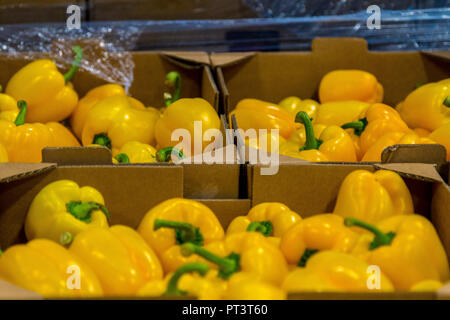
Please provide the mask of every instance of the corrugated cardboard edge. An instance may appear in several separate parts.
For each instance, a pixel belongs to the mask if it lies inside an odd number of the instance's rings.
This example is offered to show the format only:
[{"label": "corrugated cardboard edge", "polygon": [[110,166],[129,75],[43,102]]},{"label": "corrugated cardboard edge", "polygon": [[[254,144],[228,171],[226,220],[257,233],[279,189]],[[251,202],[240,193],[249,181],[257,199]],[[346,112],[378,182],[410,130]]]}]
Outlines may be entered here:
[{"label": "corrugated cardboard edge", "polygon": [[390,170],[395,172],[404,177],[406,177],[424,181],[431,182],[445,183],[441,176],[439,174],[434,164],[414,163],[387,163],[385,164],[373,164],[374,168],[381,169]]},{"label": "corrugated cardboard edge", "polygon": [[195,51],[177,52],[167,51],[163,51],[159,53],[172,62],[180,65],[186,68],[198,67],[204,65],[211,66],[210,59],[208,53],[199,51],[199,52]]},{"label": "corrugated cardboard edge", "polygon": [[257,53],[253,52],[229,52],[227,53],[211,53],[210,55],[210,59],[212,67],[216,68],[218,67],[222,67],[234,65],[242,62],[252,57]]},{"label": "corrugated cardboard edge", "polygon": [[4,163],[0,164],[0,183],[7,183],[29,177],[41,174],[45,172],[49,171],[53,169],[57,166],[55,163],[18,163],[10,162],[8,163]]},{"label": "corrugated cardboard edge", "polygon": [[389,146],[382,151],[381,157],[382,163],[406,163],[410,162],[421,163],[430,163],[435,164],[442,165],[446,163],[446,150],[444,146],[439,144],[397,144],[395,145]]},{"label": "corrugated cardboard edge", "polygon": [[22,288],[2,280],[0,280],[0,299],[5,300],[42,300],[43,298],[42,296],[37,293]]}]

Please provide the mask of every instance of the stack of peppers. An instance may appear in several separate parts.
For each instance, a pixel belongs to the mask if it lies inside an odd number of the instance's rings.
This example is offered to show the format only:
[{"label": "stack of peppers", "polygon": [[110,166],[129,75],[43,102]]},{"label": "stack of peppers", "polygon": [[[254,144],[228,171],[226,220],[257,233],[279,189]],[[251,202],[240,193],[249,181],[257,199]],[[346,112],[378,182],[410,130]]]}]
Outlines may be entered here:
[{"label": "stack of peppers", "polygon": [[[253,99],[245,99],[240,101],[230,115],[235,117],[239,127],[244,130],[253,129],[264,129],[269,131],[257,133],[257,137],[246,137],[246,145],[313,162],[322,161],[340,162],[371,161],[380,161],[383,150],[390,146],[398,144],[441,144],[447,149],[447,159],[450,159],[450,80],[446,79],[436,83],[431,83],[421,86],[409,94],[395,109],[383,103],[383,87],[371,73],[358,70],[336,70],[325,75],[319,86],[319,94],[320,104],[312,100],[302,100],[297,97],[288,97],[276,104]],[[278,130],[279,136],[271,132],[272,128]],[[272,145],[278,145],[278,150]]]},{"label": "stack of peppers", "polygon": [[37,60],[28,64],[11,77],[3,94],[0,85],[0,162],[42,162],[42,149],[46,147],[74,147],[82,145],[90,147],[97,146],[111,148],[114,163],[140,163],[163,162],[193,154],[194,141],[184,141],[182,147],[175,148],[179,141],[171,141],[172,130],[186,128],[194,139],[194,121],[201,121],[203,130],[213,129],[220,130],[220,120],[214,108],[205,100],[200,98],[190,99],[181,99],[181,76],[176,72],[169,72],[166,77],[166,83],[172,93],[164,93],[165,107],[160,109],[146,106],[135,98],[128,96],[124,88],[116,84],[106,84],[92,89],[80,99],[71,82],[82,62],[83,50],[76,45],[73,49],[75,55],[73,64],[67,73],[61,75],[53,61],[47,59]]},{"label": "stack of peppers", "polygon": [[[286,299],[288,295],[303,292],[359,292],[436,291],[449,280],[449,266],[445,251],[432,224],[422,216],[415,214],[411,195],[403,179],[395,172],[384,170],[374,172],[355,170],[346,177],[341,185],[333,212],[318,214],[304,218],[281,203],[262,203],[253,207],[246,216],[237,216],[224,231],[216,215],[206,206],[194,200],[176,198],[167,200],[154,207],[146,213],[136,230],[123,225],[109,225],[110,213],[100,192],[89,186],[80,187],[74,181],[62,180],[52,182],[41,190],[31,203],[26,218],[25,231],[29,243],[10,246],[0,257],[0,278],[48,297],[96,297],[107,296],[152,298],[186,296],[201,299]],[[76,270],[78,278],[72,276]]]}]

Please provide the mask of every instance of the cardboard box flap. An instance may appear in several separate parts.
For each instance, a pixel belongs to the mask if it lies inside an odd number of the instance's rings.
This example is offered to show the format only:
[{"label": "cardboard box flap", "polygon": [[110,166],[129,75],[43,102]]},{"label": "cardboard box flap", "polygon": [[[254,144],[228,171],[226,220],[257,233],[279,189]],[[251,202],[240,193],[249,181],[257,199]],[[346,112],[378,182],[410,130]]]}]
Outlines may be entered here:
[{"label": "cardboard box flap", "polygon": [[43,297],[37,293],[32,291],[30,291],[14,285],[8,282],[1,280],[0,281],[0,299],[5,300],[3,299],[10,300],[20,300],[27,299],[27,300],[31,299],[38,300],[43,299]]},{"label": "cardboard box flap", "polygon": [[196,155],[192,157],[184,159],[176,163],[183,164],[214,164],[212,163],[219,164],[234,164],[238,163],[238,156],[235,144],[229,144],[224,147],[216,149],[209,152],[205,152],[201,154]]},{"label": "cardboard box flap", "polygon": [[0,164],[0,183],[6,183],[28,177],[37,175],[43,172],[46,172],[55,168],[57,164],[53,163],[20,163],[10,162],[8,163],[4,163]]},{"label": "cardboard box flap", "polygon": [[255,53],[253,52],[230,52],[226,53],[211,53],[210,57],[211,65],[214,67],[222,67],[237,64],[245,60],[246,60],[255,55]]},{"label": "cardboard box flap", "polygon": [[394,171],[403,176],[425,181],[434,182],[444,182],[444,181],[437,171],[436,166],[432,164],[416,163],[388,163],[384,164],[374,164],[374,168],[383,169]]},{"label": "cardboard box flap", "polygon": [[343,51],[347,52],[350,51],[353,53],[368,53],[368,46],[367,41],[363,38],[325,38],[317,38],[313,39],[311,46],[313,52],[321,52],[328,55],[332,52],[332,53]]},{"label": "cardboard box flap", "polygon": [[68,147],[48,148],[49,147],[42,149],[42,161],[45,162],[55,163],[58,165],[105,165],[112,164],[112,155],[111,150],[105,147]]},{"label": "cardboard box flap", "polygon": [[444,300],[450,299],[450,285],[446,285],[442,287],[436,292],[437,299],[446,299]]},{"label": "cardboard box flap", "polygon": [[381,157],[382,163],[408,163],[412,162],[419,163],[425,163],[444,164],[446,161],[446,150],[444,146],[439,144],[404,144],[402,145],[396,145],[390,146],[383,150]]},{"label": "cardboard box flap", "polygon": [[433,52],[427,51],[421,52],[426,56],[427,56],[440,59],[442,60],[449,61],[450,63],[450,51],[431,51]]},{"label": "cardboard box flap", "polygon": [[202,65],[210,65],[210,60],[208,54],[205,52],[176,52],[164,51],[160,54],[169,60],[174,63],[182,66],[186,68],[198,67]]}]

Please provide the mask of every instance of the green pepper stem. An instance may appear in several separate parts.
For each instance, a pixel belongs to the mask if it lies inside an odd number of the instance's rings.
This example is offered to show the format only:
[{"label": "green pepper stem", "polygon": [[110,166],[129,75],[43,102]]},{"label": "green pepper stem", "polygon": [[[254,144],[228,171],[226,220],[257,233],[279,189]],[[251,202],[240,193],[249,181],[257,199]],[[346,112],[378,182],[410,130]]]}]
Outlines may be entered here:
[{"label": "green pepper stem", "polygon": [[72,201],[66,204],[67,212],[79,220],[87,223],[91,223],[91,217],[92,211],[101,210],[109,220],[110,216],[108,209],[103,205],[99,203],[93,202],[86,202],[76,201]]},{"label": "green pepper stem", "polygon": [[105,133],[98,133],[100,134],[96,134],[93,139],[92,144],[95,144],[103,146],[108,148],[111,149],[111,141],[107,134]]},{"label": "green pepper stem", "polygon": [[25,122],[25,120],[27,112],[27,104],[25,101],[21,100],[17,102],[17,105],[20,111],[19,112],[14,122],[15,125],[18,126],[23,125]]},{"label": "green pepper stem", "polygon": [[194,272],[200,274],[201,276],[205,276],[209,269],[208,265],[201,263],[191,263],[183,266],[176,270],[170,279],[168,283],[167,288],[163,296],[182,296],[187,295],[187,292],[179,289],[178,287],[178,283],[181,277],[185,274]]},{"label": "green pepper stem", "polygon": [[450,108],[450,96],[447,96],[444,100],[443,104],[447,107]]},{"label": "green pepper stem", "polygon": [[312,256],[316,253],[320,251],[316,249],[312,249],[306,248],[298,263],[298,267],[305,267],[307,262],[311,256]]},{"label": "green pepper stem", "polygon": [[130,160],[127,154],[123,153],[122,153],[115,155],[115,158],[119,163],[126,164],[130,163]]},{"label": "green pepper stem", "polygon": [[75,54],[75,56],[71,67],[67,73],[63,75],[64,78],[66,83],[68,83],[73,77],[77,71],[81,63],[83,56],[83,50],[82,48],[78,46],[76,46],[72,47],[72,49]]},{"label": "green pepper stem", "polygon": [[259,232],[263,234],[265,236],[271,236],[273,231],[273,226],[271,222],[269,221],[263,221],[257,222],[259,221],[252,221],[248,226],[246,231],[252,232]]},{"label": "green pepper stem", "polygon": [[172,221],[160,219],[155,219],[153,229],[157,230],[161,228],[168,228],[175,229],[175,235],[177,244],[192,243],[199,245],[203,245],[204,240],[203,236],[200,231],[200,229],[188,223],[184,222]]},{"label": "green pepper stem", "polygon": [[61,235],[59,240],[61,245],[65,246],[69,245],[73,242],[74,238],[74,236],[69,232],[63,232]]},{"label": "green pepper stem", "polygon": [[180,98],[181,90],[181,77],[179,73],[174,71],[170,71],[166,76],[166,80],[165,81],[166,85],[174,88],[174,92],[172,96],[172,94],[168,92],[164,92],[164,95],[165,105],[168,106],[176,101]]},{"label": "green pepper stem", "polygon": [[193,254],[196,254],[209,261],[215,264],[219,267],[219,276],[226,279],[236,272],[240,270],[240,265],[239,261],[240,255],[233,253],[228,256],[224,258],[220,257],[205,249],[197,245],[190,243],[186,243],[181,246],[181,254],[184,256],[189,256]]},{"label": "green pepper stem", "polygon": [[340,127],[343,129],[354,129],[354,134],[358,136],[359,136],[362,134],[366,127],[368,123],[366,118],[364,118],[358,121],[352,122],[350,122],[345,124]]},{"label": "green pepper stem", "polygon": [[156,153],[156,158],[158,162],[170,162],[168,161],[172,158],[170,157],[172,154],[174,155],[179,159],[184,159],[185,157],[182,151],[174,147],[164,147],[166,148],[159,149]]},{"label": "green pepper stem", "polygon": [[344,224],[349,227],[353,226],[357,226],[365,229],[373,233],[375,236],[369,247],[370,250],[373,250],[381,246],[390,245],[396,233],[392,232],[384,233],[374,225],[364,222],[354,218],[344,218]]},{"label": "green pepper stem", "polygon": [[302,111],[301,111],[296,114],[295,122],[301,123],[304,125],[305,129],[306,140],[305,145],[299,150],[301,151],[306,150],[319,149],[320,145],[323,144],[321,140],[315,138],[313,126],[310,118],[306,112]]}]

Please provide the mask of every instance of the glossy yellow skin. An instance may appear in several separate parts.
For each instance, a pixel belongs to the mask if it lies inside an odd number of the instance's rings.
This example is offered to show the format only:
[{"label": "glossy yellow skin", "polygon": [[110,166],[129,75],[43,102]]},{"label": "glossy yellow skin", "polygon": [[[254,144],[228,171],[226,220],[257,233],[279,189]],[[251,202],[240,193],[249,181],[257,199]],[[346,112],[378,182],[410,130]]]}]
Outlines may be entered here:
[{"label": "glossy yellow skin", "polygon": [[394,232],[395,236],[390,245],[386,245],[370,250],[369,245],[373,239],[373,234],[365,234],[360,237],[352,252],[356,256],[366,261],[370,264],[379,266],[382,271],[388,276],[394,285],[396,290],[408,290],[417,283],[426,280],[435,280],[443,282],[447,281],[449,277],[449,266],[446,254],[441,242],[431,222],[422,216],[414,214],[415,215],[398,215],[379,221],[376,225],[383,233]]},{"label": "glossy yellow skin", "polygon": [[19,112],[19,108],[17,106],[17,101],[12,97],[6,94],[0,93],[0,120],[5,120],[7,121],[14,122]]},{"label": "glossy yellow skin", "polygon": [[292,265],[297,265],[306,249],[323,250],[333,250],[343,252],[349,252],[355,244],[359,235],[344,225],[344,219],[338,215],[332,214],[319,214],[304,219],[289,229],[281,238],[280,249],[284,255],[288,263]]},{"label": "glossy yellow skin", "polygon": [[428,130],[421,128],[417,128],[413,129],[413,132],[417,134],[420,137],[427,137],[429,136],[431,132]]},{"label": "glossy yellow skin", "polygon": [[450,124],[448,124],[440,127],[433,131],[428,137],[430,139],[442,145],[446,148],[447,152],[447,160],[450,160]]},{"label": "glossy yellow skin", "polygon": [[301,220],[301,218],[298,214],[291,210],[285,205],[281,203],[271,202],[265,202],[255,206],[248,212],[247,216],[240,216],[233,219],[227,229],[226,234],[227,236],[235,233],[245,232],[251,222],[255,222],[270,221],[273,228],[272,233],[268,236],[271,236],[279,238],[283,236],[290,227]]},{"label": "glossy yellow skin", "polygon": [[67,211],[66,204],[72,201],[95,202],[104,205],[104,199],[99,191],[89,186],[79,187],[77,183],[69,180],[58,180],[47,185],[35,196],[29,208],[25,222],[25,233],[28,240],[39,238],[47,238],[59,243],[62,232],[68,232],[74,236],[85,229],[93,227],[108,228],[108,219],[102,211],[98,210],[91,211],[91,222],[87,223],[78,219]]},{"label": "glossy yellow skin", "polygon": [[42,162],[42,149],[46,147],[71,147],[80,146],[80,144],[69,130],[61,124],[56,122],[51,122],[46,124],[38,123],[30,124],[26,123],[17,127],[12,121],[0,120],[0,144],[3,144],[8,153],[9,162]]},{"label": "glossy yellow skin", "polygon": [[152,108],[145,108],[144,105],[133,98],[122,95],[116,95],[102,99],[89,110],[82,133],[82,139],[83,145],[88,145],[93,143],[94,135],[102,133],[106,133],[110,140],[113,153],[115,149],[119,149],[126,143],[130,141],[136,141],[152,145],[155,143],[155,124],[160,116],[159,110]]},{"label": "glossy yellow skin", "polygon": [[229,280],[227,290],[224,292],[223,299],[228,300],[284,300],[287,298],[286,293],[277,286],[267,282],[261,281],[259,277],[253,274],[246,272],[240,272],[233,275]]},{"label": "glossy yellow skin", "polygon": [[290,96],[280,101],[278,105],[283,109],[287,110],[292,115],[295,117],[298,112],[303,111],[307,113],[309,117],[315,119],[316,117],[316,113],[318,109],[320,104],[316,101],[309,99],[302,100],[299,98],[294,96]]},{"label": "glossy yellow skin", "polygon": [[450,94],[450,79],[446,79],[438,82],[426,84],[418,88],[409,94],[405,99],[398,107],[398,111],[406,123],[412,128],[423,128],[432,131],[446,124],[450,124],[450,108],[445,106],[443,102]]},{"label": "glossy yellow skin", "polygon": [[[124,153],[129,157],[130,163],[153,163],[157,162],[156,159],[156,154],[157,150],[153,147],[151,145],[135,141],[131,141],[126,143],[117,151],[112,155],[114,156]],[[117,163],[117,161],[114,157],[112,162]]]},{"label": "glossy yellow skin", "polygon": [[383,150],[390,146],[398,144],[435,144],[436,142],[428,138],[418,136],[416,133],[412,132],[406,134],[402,132],[392,132],[380,137],[376,142],[369,147],[367,151],[362,158],[361,161],[368,162],[374,161],[377,162],[381,162],[381,157]]},{"label": "glossy yellow skin", "polygon": [[[177,129],[184,129],[188,130],[191,136],[190,147],[191,156],[194,154],[194,121],[201,121],[203,134],[210,129],[220,130],[221,125],[219,117],[216,111],[209,102],[201,98],[194,98],[192,99],[181,99],[176,101],[166,108],[160,119],[157,122],[155,132],[157,144],[159,148],[163,148],[171,146],[175,146],[181,141],[172,141],[171,136],[173,131]],[[211,141],[203,141],[202,150],[207,146],[213,142]]]},{"label": "glossy yellow skin", "polygon": [[228,235],[223,241],[211,244],[207,249],[219,256],[225,257],[234,252],[240,255],[240,263],[241,269],[237,272],[232,276],[242,272],[254,274],[260,280],[277,286],[281,284],[288,271],[287,263],[282,253],[274,243],[269,239],[265,237],[259,232],[241,232]]},{"label": "glossy yellow skin", "polygon": [[344,101],[353,100],[372,103],[382,102],[384,90],[382,85],[377,80],[375,76],[370,73],[360,70],[335,70],[325,75],[322,79],[319,86],[319,98],[321,103],[336,101]]},{"label": "glossy yellow skin", "polygon": [[5,93],[11,96],[17,100],[25,100],[28,105],[28,112],[26,118],[26,122],[30,123],[37,122],[43,122],[60,121],[70,116],[78,102],[78,96],[70,83],[66,85],[63,75],[58,71],[56,66],[53,61],[46,59],[31,62],[25,66],[12,76],[7,85]]},{"label": "glossy yellow skin", "polygon": [[248,147],[264,150],[269,152],[273,152],[278,153],[282,145],[286,143],[286,140],[282,136],[274,134],[270,131],[266,132],[261,132],[255,137],[246,137],[244,142]]},{"label": "glossy yellow skin", "polygon": [[240,129],[246,130],[250,129],[254,129],[258,132],[259,129],[265,129],[269,131],[272,129],[278,129],[280,135],[285,139],[289,139],[292,134],[295,130],[297,126],[295,122],[295,116],[284,109],[275,104],[255,99],[244,99],[239,101],[235,108],[230,115],[230,121],[232,115],[235,115],[237,123]]},{"label": "glossy yellow skin", "polygon": [[100,228],[90,228],[81,232],[76,236],[69,249],[69,251],[75,254],[85,261],[97,275],[107,296],[118,296],[125,297],[133,295],[149,281],[162,279],[163,275],[163,271],[160,263],[155,253],[146,243],[143,239],[136,231],[129,227],[121,225],[114,225],[108,229]]},{"label": "glossy yellow skin", "polygon": [[222,240],[224,236],[224,231],[220,223],[214,213],[207,207],[201,203],[190,199],[174,198],[165,201],[154,207],[146,213],[137,230],[149,245],[153,248],[160,259],[165,272],[166,273],[174,271],[186,263],[201,261],[195,254],[190,257],[184,257],[180,251],[180,247],[176,242],[174,230],[167,228],[153,229],[155,220],[160,219],[181,222],[187,222],[194,226],[199,228],[204,238],[204,245],[217,241]]},{"label": "glossy yellow skin", "polygon": [[445,285],[441,282],[436,280],[425,280],[415,284],[411,287],[409,291],[412,292],[435,292]]},{"label": "glossy yellow skin", "polygon": [[8,154],[6,150],[3,146],[4,145],[0,144],[0,163],[4,163],[8,162]]},{"label": "glossy yellow skin", "polygon": [[[359,138],[359,143],[361,151],[361,154],[365,154],[369,148],[383,136],[388,133],[395,132],[410,133],[411,131],[396,110],[387,105],[381,104],[373,104],[367,109],[365,113],[360,116],[360,119],[365,118],[367,119],[368,123],[366,127]],[[352,129],[348,129],[349,131],[353,131]]]},{"label": "glossy yellow skin", "polygon": [[76,136],[80,139],[82,138],[82,131],[89,111],[96,103],[105,98],[116,95],[120,95],[125,96],[126,92],[122,86],[115,84],[106,84],[92,89],[86,93],[86,95],[79,100],[77,105],[70,118],[70,122],[72,129]]},{"label": "glossy yellow skin", "polygon": [[320,251],[309,258],[305,267],[301,268],[297,268],[290,272],[284,281],[282,288],[289,293],[302,292],[369,292],[394,291],[394,287],[388,277],[382,272],[380,272],[380,288],[369,289],[368,283],[371,275],[368,271],[369,264],[349,254],[335,251]]},{"label": "glossy yellow skin", "polygon": [[316,116],[314,120],[315,123],[324,125],[328,126],[333,125],[341,126],[346,123],[358,120],[360,115],[366,111],[369,108],[370,104],[365,102],[357,101],[353,101],[339,101],[324,103],[320,105],[316,112]]},{"label": "glossy yellow skin", "polygon": [[[5,251],[0,258],[0,277],[5,280],[11,283],[29,290],[37,292],[46,298],[65,298],[88,297],[99,297],[103,296],[103,291],[100,283],[97,277],[91,268],[78,257],[60,245],[50,240],[44,239],[37,239],[27,243],[26,245],[22,244],[12,246]],[[67,284],[74,285],[70,277],[75,274],[73,270],[69,269],[70,265],[79,267],[80,285],[80,289],[71,289]]]},{"label": "glossy yellow skin", "polygon": [[408,188],[402,178],[396,172],[385,170],[379,170],[374,173],[364,170],[355,170],[346,176],[341,185],[336,202],[334,213],[343,217],[352,217],[370,223],[376,223],[386,218],[397,215],[405,215],[414,213],[413,201]]}]

